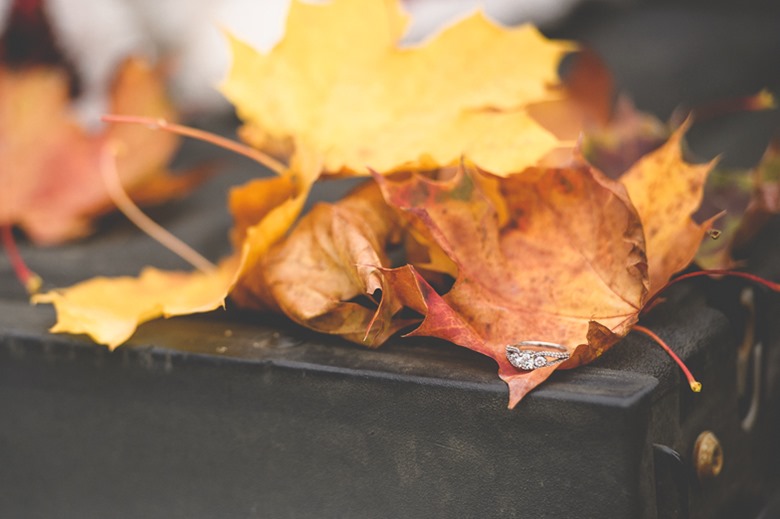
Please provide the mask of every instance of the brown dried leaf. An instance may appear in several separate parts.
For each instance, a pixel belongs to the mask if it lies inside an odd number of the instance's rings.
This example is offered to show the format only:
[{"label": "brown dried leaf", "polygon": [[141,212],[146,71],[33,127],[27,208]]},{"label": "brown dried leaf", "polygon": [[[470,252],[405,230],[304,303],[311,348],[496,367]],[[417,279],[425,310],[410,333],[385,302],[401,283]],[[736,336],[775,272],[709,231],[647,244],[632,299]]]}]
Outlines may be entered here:
[{"label": "brown dried leaf", "polygon": [[[341,335],[351,340],[369,345],[379,345],[405,323],[392,319],[392,314],[401,308],[390,303],[380,269],[390,265],[386,252],[389,246],[398,242],[400,228],[394,212],[386,205],[376,184],[370,181],[335,204],[317,204],[297,225],[288,237],[270,249],[241,280],[232,296],[239,305],[275,309],[301,324],[317,331]],[[370,337],[368,332],[375,315],[380,297],[384,306],[380,312],[388,312]]]}]

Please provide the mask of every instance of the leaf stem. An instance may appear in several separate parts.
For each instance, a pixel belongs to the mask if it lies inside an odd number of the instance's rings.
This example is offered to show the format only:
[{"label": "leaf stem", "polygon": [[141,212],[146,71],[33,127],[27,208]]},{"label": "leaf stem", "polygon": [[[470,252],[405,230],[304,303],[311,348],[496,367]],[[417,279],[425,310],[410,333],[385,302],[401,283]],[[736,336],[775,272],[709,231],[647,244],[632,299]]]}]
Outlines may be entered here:
[{"label": "leaf stem", "polygon": [[149,236],[202,272],[208,273],[216,270],[216,266],[178,238],[144,214],[129,197],[122,186],[116,166],[114,145],[110,142],[103,146],[100,156],[100,173],[109,196],[118,209],[141,230]]},{"label": "leaf stem", "polygon": [[9,224],[0,226],[0,233],[2,236],[2,243],[17,278],[30,295],[37,293],[42,284],[42,279],[27,266],[21,254],[18,249],[13,233],[12,226]]},{"label": "leaf stem", "polygon": [[217,146],[237,153],[257,162],[280,175],[288,169],[285,165],[272,157],[258,150],[229,139],[220,136],[213,133],[169,122],[161,118],[108,114],[101,116],[101,121],[112,123],[122,123],[146,125],[153,129],[159,129],[184,136],[211,143]]},{"label": "leaf stem", "polygon": [[713,269],[711,270],[703,270],[687,273],[679,276],[671,280],[648,299],[640,312],[640,315],[652,308],[654,303],[661,293],[673,285],[681,281],[697,277],[718,275],[742,278],[762,285],[776,292],[780,292],[780,283],[775,283],[750,273],[724,269]]},{"label": "leaf stem", "polygon": [[645,334],[662,347],[667,353],[678,365],[685,375],[693,392],[700,392],[702,388],[702,384],[695,379],[690,371],[681,359],[672,350],[667,343],[651,330],[641,325],[634,325],[632,330]]},{"label": "leaf stem", "polygon": [[751,112],[769,110],[773,109],[777,107],[777,103],[774,97],[766,88],[757,93],[751,95],[721,100],[696,106],[692,108],[697,122],[705,121],[733,113],[744,112]]}]

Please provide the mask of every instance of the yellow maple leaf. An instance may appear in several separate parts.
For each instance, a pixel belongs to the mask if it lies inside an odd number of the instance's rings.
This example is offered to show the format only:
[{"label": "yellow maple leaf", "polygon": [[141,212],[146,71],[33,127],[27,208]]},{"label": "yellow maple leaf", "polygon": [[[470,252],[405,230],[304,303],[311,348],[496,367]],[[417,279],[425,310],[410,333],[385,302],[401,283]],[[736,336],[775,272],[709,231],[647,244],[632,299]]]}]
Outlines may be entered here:
[{"label": "yellow maple leaf", "polygon": [[96,342],[113,349],[130,338],[139,324],[163,316],[167,317],[213,310],[222,305],[228,288],[235,271],[235,260],[227,260],[214,273],[161,271],[153,268],[146,268],[138,278],[128,277],[110,278],[100,277],[91,279],[64,290],[57,290],[33,296],[33,303],[52,303],[57,311],[58,322],[50,331],[56,333],[87,334]]},{"label": "yellow maple leaf", "polygon": [[561,56],[575,48],[573,43],[548,40],[532,27],[502,28],[478,12],[455,24],[420,46],[403,48],[398,45],[408,23],[396,0],[335,0],[322,6],[293,1],[291,5],[284,39],[267,55],[230,36],[233,64],[222,89],[245,123],[241,136],[255,146],[269,150],[311,148],[306,152],[320,157],[326,172],[366,172],[367,165],[380,172],[406,167],[431,167],[449,163],[465,155],[482,168],[498,174],[520,171],[560,145],[559,140],[527,113],[528,105],[560,98],[557,70]]},{"label": "yellow maple leaf", "polygon": [[[164,271],[147,267],[138,277],[94,278],[67,288],[34,295],[31,302],[53,304],[57,312],[57,322],[50,331],[56,333],[87,334],[96,342],[113,349],[128,340],[140,324],[154,319],[205,312],[219,308],[238,281],[276,240],[281,237],[297,216],[303,204],[299,196],[281,201],[256,225],[248,228],[241,252],[223,261],[213,272]],[[264,186],[253,185],[251,189],[259,189]]]},{"label": "yellow maple leaf", "polygon": [[129,339],[139,325],[151,320],[211,311],[223,306],[226,297],[246,276],[272,245],[282,238],[300,213],[307,193],[298,193],[296,187],[287,180],[287,176],[253,181],[232,193],[233,209],[236,219],[246,221],[244,200],[252,200],[256,222],[241,229],[238,252],[221,262],[214,271],[202,272],[165,271],[152,268],[145,268],[137,278],[127,276],[115,278],[100,277],[87,280],[70,287],[35,295],[30,299],[34,304],[53,303],[57,312],[57,323],[49,330],[54,333],[87,334],[96,342],[114,349]]}]

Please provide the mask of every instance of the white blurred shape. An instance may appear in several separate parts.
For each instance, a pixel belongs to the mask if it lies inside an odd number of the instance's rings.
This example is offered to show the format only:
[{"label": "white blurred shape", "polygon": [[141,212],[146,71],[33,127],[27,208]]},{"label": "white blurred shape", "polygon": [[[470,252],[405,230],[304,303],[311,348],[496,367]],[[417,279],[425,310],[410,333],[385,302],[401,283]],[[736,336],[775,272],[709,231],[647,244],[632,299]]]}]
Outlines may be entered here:
[{"label": "white blurred shape", "polygon": [[[261,50],[268,51],[282,37],[290,0],[46,0],[46,7],[55,36],[81,76],[83,94],[76,106],[86,124],[94,125],[106,108],[107,93],[117,65],[128,55],[139,54],[150,59],[164,59],[172,74],[172,94],[184,112],[195,113],[228,110],[229,106],[216,87],[225,76],[229,65],[229,55],[223,29],[227,30]],[[410,29],[404,41],[408,43],[422,40],[447,24],[480,8],[491,18],[502,23],[528,21],[543,24],[563,16],[581,0],[407,0],[402,4],[412,17]],[[12,0],[0,0],[0,27],[4,23]]]}]

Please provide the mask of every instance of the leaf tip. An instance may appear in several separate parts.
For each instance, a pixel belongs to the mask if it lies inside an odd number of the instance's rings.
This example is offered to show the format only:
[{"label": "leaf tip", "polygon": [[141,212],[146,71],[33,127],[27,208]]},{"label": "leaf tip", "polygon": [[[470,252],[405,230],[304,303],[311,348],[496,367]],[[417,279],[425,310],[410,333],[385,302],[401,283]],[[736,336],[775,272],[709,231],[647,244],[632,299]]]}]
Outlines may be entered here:
[{"label": "leaf tip", "polygon": [[34,296],[39,293],[43,283],[43,281],[41,277],[33,272],[31,272],[28,278],[25,283],[25,288],[30,296]]},{"label": "leaf tip", "polygon": [[774,109],[778,107],[777,101],[774,95],[767,89],[763,89],[757,94],[752,98],[752,102],[750,104],[750,108],[757,111]]},{"label": "leaf tip", "polygon": [[690,387],[693,392],[698,393],[702,390],[702,384],[696,380],[688,368],[679,356],[671,350],[667,343],[651,330],[641,325],[634,325],[632,330],[642,333],[650,338],[660,346],[674,361],[678,365],[688,381]]}]

